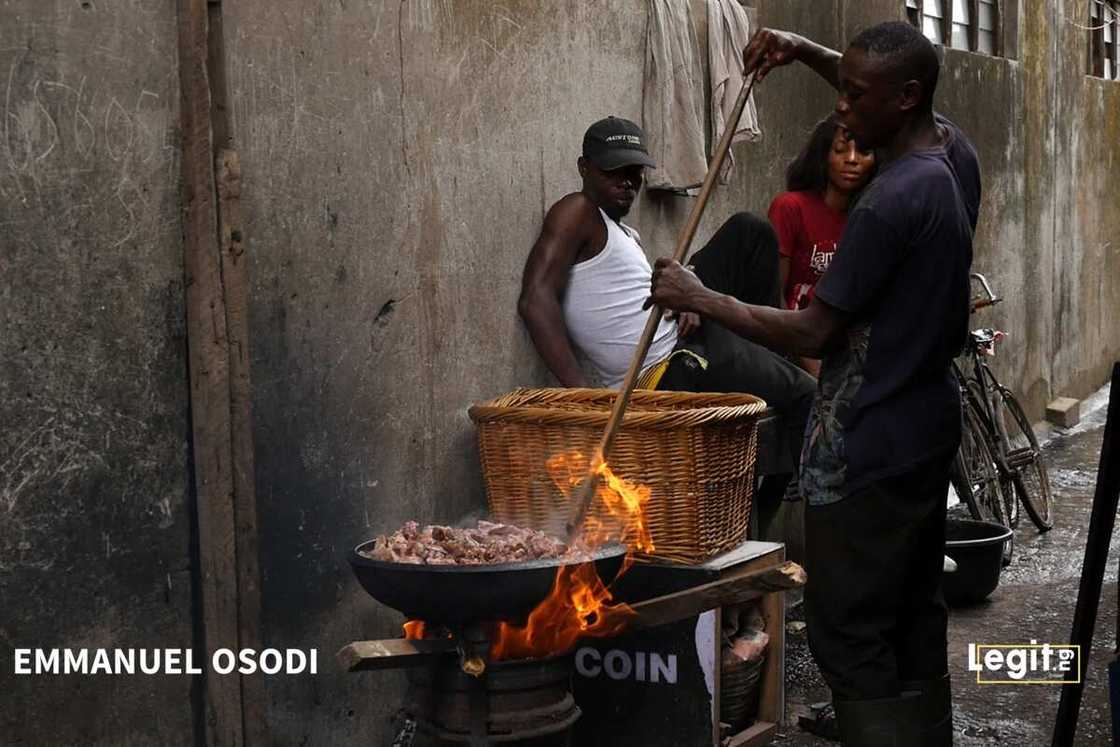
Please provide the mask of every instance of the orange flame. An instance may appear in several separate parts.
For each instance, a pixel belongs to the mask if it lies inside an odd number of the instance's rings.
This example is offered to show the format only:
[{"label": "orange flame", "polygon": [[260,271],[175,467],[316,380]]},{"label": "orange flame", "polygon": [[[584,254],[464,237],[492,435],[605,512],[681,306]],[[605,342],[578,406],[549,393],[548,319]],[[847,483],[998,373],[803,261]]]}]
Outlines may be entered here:
[{"label": "orange flame", "polygon": [[491,650],[491,659],[498,660],[517,658],[536,658],[566,652],[582,637],[603,637],[620,634],[635,613],[629,606],[624,604],[611,605],[612,595],[597,574],[593,562],[559,568],[550,595],[531,612],[525,626],[521,627],[505,623],[499,623],[496,639]]},{"label": "orange flame", "polygon": [[[581,529],[580,540],[592,547],[613,541],[622,541],[633,551],[652,552],[655,548],[645,518],[644,509],[651,496],[650,489],[619,477],[597,455],[594,460],[594,472],[600,479],[596,490],[595,499]],[[568,498],[575,488],[591,471],[589,460],[580,453],[573,451],[552,456],[546,465],[555,484]]]},{"label": "orange flame", "polygon": [[[491,652],[492,659],[535,658],[564,653],[572,648],[580,638],[614,636],[622,632],[635,615],[634,610],[624,603],[612,604],[613,595],[597,574],[594,562],[559,568],[550,594],[530,614],[524,627],[500,622]],[[650,552],[655,548],[644,517],[644,507],[650,497],[650,490],[615,475],[601,459],[595,458],[595,473],[601,477],[592,508],[581,527],[580,542],[592,548],[611,541],[623,541],[629,548],[619,576],[631,566],[633,551]],[[554,482],[566,496],[589,474],[589,461],[576,451],[551,457],[547,465]]]},{"label": "orange flame", "polygon": [[406,640],[418,640],[424,638],[425,630],[425,622],[418,620],[410,620],[402,624]]}]

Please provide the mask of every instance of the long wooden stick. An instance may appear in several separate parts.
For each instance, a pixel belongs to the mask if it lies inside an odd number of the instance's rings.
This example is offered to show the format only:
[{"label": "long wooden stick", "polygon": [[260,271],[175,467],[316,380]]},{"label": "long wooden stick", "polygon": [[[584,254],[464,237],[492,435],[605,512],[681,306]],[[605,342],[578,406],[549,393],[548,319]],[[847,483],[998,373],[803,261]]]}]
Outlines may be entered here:
[{"label": "long wooden stick", "polygon": [[[611,415],[598,447],[590,462],[589,474],[574,491],[576,510],[567,528],[569,541],[576,536],[588,512],[601,476],[598,471],[600,465],[606,462],[649,348],[664,310],[656,304],[651,310],[620,391],[614,402]],[[697,200],[679,236],[673,256],[674,261],[682,262],[687,254],[723,163],[729,151],[732,139],[755,81],[753,74],[742,86],[723,134],[714,154]]]}]

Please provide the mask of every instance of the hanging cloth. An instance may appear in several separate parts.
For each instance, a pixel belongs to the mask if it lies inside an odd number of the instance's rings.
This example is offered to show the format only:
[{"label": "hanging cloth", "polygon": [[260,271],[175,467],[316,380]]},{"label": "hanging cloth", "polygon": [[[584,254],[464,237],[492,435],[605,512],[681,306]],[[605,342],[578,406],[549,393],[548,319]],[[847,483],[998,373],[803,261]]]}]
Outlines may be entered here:
[{"label": "hanging cloth", "polygon": [[704,92],[703,70],[689,8],[689,0],[649,0],[646,54],[643,81],[643,128],[647,134],[649,152],[658,165],[646,174],[646,188],[682,191],[701,185],[706,173],[703,100]]},{"label": "hanging cloth", "polygon": [[[743,51],[750,39],[750,22],[745,9],[737,0],[707,0],[708,22],[708,45],[711,101],[712,149],[720,141],[743,83]],[[744,108],[731,142],[753,141],[761,137],[753,90]],[[720,175],[721,182],[726,184],[733,166],[733,154],[729,151]]]}]

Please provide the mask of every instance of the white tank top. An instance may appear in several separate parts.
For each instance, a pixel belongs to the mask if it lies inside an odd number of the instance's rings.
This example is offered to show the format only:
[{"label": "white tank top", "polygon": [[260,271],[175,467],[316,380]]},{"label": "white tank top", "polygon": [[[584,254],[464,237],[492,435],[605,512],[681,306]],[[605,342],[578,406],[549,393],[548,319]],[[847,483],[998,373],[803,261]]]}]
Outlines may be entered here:
[{"label": "white tank top", "polygon": [[[651,267],[639,243],[636,231],[611,219],[600,209],[607,231],[606,244],[599,254],[573,266],[563,304],[563,315],[570,338],[585,358],[593,375],[602,387],[617,388],[624,379],[649,313],[641,307],[649,296],[652,273]],[[676,322],[661,319],[642,368],[659,362],[671,354],[677,342]]]}]

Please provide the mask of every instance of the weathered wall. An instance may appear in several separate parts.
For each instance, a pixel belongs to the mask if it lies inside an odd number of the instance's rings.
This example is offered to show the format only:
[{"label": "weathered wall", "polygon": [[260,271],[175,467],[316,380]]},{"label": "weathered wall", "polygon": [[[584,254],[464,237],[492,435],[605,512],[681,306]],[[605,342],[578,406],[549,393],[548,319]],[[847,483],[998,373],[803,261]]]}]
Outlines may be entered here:
[{"label": "weathered wall", "polygon": [[[367,5],[323,3],[307,13],[295,2],[226,6],[224,17],[235,140],[243,155],[253,270],[253,351],[267,640],[271,645],[337,647],[352,639],[397,634],[401,618],[364,597],[341,561],[347,548],[376,532],[411,519],[450,521],[482,506],[472,429],[464,413],[468,404],[519,386],[548,380],[514,312],[521,267],[547,206],[579,185],[574,164],[586,124],[610,112],[640,119],[645,23],[644,3],[634,0],[604,8],[585,3],[417,2]],[[398,673],[270,680],[275,733],[283,741],[341,742],[383,732],[400,699]],[[813,121],[831,108],[826,86],[798,70],[783,85],[758,94],[767,134],[762,144],[737,147],[739,162],[732,184],[719,192],[700,231],[703,237],[735,209],[764,210],[779,185],[785,162]],[[691,203],[687,199],[645,197],[632,216],[651,246],[669,247]],[[831,39],[837,19],[798,8],[770,16]],[[812,97],[789,96],[789,90],[812,90]]]},{"label": "weathered wall", "polygon": [[[640,117],[645,3],[627,0],[593,8],[590,4],[419,0],[397,4],[271,3],[248,1],[226,9],[226,37],[235,138],[244,155],[254,270],[254,374],[265,553],[266,631],[273,644],[335,647],[358,636],[394,635],[400,620],[358,593],[341,560],[347,546],[406,519],[453,520],[482,505],[467,405],[514,386],[548,381],[514,313],[520,268],[548,204],[578,186],[574,163],[585,124],[608,113]],[[987,317],[1013,334],[999,365],[1007,380],[1025,393],[1033,415],[1056,393],[1080,395],[1099,384],[1120,337],[1105,296],[1116,292],[1103,282],[1104,191],[1116,189],[1117,176],[1093,165],[1115,156],[1116,140],[1077,141],[1063,112],[1088,106],[1101,124],[1110,114],[1107,85],[1084,80],[1079,37],[1058,57],[1057,14],[1050,3],[1028,3],[1018,61],[948,51],[939,107],[973,135],[984,165],[986,193],[975,261],[1008,300]],[[784,168],[815,120],[832,108],[832,93],[807,70],[793,69],[778,73],[756,93],[765,139],[735,148],[738,164],[730,185],[718,191],[700,231],[700,241],[734,210],[762,211],[781,186]],[[312,690],[303,680],[273,680],[273,712],[284,738],[340,741],[383,729],[399,698],[397,674],[319,678]],[[756,2],[762,23],[796,29],[835,46],[876,20],[901,17],[900,2],[821,2]],[[668,252],[691,203],[683,198],[645,195],[631,217],[654,252]],[[1057,82],[1047,71],[1058,62],[1065,67],[1062,89],[1072,92],[1065,111],[1050,106]],[[1054,229],[1060,213],[1071,225]]]},{"label": "weathered wall", "polygon": [[4,744],[179,744],[192,740],[189,677],[13,677],[12,649],[19,647],[189,647],[192,643],[182,273],[178,210],[176,38],[174,0],[136,0],[127,3],[27,2],[0,1],[0,347],[0,549],[0,731]]},{"label": "weathered wall", "polygon": [[[513,311],[521,267],[547,205],[579,185],[574,164],[585,125],[608,112],[640,118],[646,6],[643,0],[604,3],[459,0],[244,0],[222,4],[233,139],[242,156],[253,286],[252,343],[266,645],[321,649],[321,675],[269,678],[269,718],[276,744],[383,743],[402,691],[397,673],[342,675],[329,656],[350,639],[394,635],[401,620],[359,592],[344,561],[349,546],[408,519],[449,521],[481,508],[482,498],[468,404],[515,387],[549,381]],[[0,60],[6,85],[0,127],[0,360],[0,516],[0,642],[6,655],[16,646],[185,646],[192,642],[182,273],[178,202],[174,0],[0,2]],[[1120,350],[1116,265],[1120,231],[1120,85],[1083,76],[1085,0],[1021,0],[1015,60],[948,51],[938,105],[974,137],[986,180],[975,262],[1008,300],[984,316],[1013,335],[996,363],[1036,416],[1052,395],[1081,396],[1101,383]],[[0,716],[7,737],[65,742],[185,744],[193,740],[188,678],[5,681]],[[832,108],[833,92],[805,69],[776,72],[756,93],[765,138],[738,147],[732,182],[718,190],[698,234],[698,244],[734,210],[764,211],[813,122]],[[839,46],[870,22],[902,16],[896,0],[757,0],[760,21]],[[653,253],[668,252],[691,204],[687,198],[644,195],[631,216]],[[701,42],[706,34],[699,0],[691,0]]]}]

